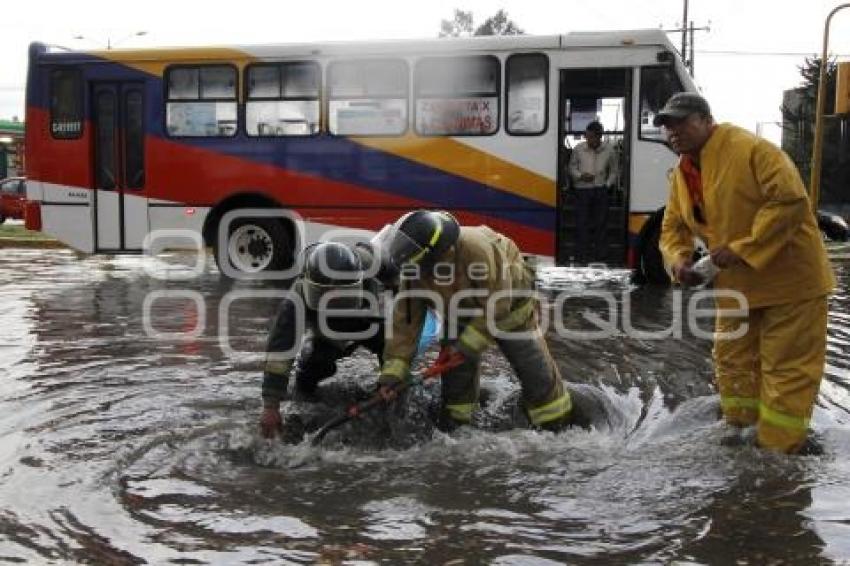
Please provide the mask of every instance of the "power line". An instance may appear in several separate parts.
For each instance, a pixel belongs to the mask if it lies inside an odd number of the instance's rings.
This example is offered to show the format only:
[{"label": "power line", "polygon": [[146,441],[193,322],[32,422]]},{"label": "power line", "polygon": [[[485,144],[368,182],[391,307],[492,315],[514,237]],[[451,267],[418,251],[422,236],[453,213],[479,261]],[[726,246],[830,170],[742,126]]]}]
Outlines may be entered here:
[{"label": "power line", "polygon": [[[804,56],[818,56],[817,51],[805,52],[784,52],[778,51],[774,52],[762,51],[734,50],[697,50],[697,53],[713,55],[736,55],[759,56],[799,57]],[[850,57],[850,54],[830,54],[834,57]]]}]

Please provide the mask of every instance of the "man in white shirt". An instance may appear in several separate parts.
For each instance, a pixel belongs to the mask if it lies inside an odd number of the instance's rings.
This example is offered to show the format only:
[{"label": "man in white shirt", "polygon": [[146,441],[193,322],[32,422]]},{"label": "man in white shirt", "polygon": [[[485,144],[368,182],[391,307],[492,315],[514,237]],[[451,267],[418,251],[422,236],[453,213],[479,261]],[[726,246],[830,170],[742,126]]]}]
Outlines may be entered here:
[{"label": "man in white shirt", "polygon": [[618,167],[616,150],[611,144],[602,142],[603,127],[599,121],[592,121],[586,128],[585,135],[586,141],[579,144],[573,149],[568,168],[568,172],[576,195],[576,205],[575,209],[577,237],[577,260],[582,263],[595,261],[600,253],[605,251],[605,237],[604,230],[608,201],[608,189],[617,186]]}]

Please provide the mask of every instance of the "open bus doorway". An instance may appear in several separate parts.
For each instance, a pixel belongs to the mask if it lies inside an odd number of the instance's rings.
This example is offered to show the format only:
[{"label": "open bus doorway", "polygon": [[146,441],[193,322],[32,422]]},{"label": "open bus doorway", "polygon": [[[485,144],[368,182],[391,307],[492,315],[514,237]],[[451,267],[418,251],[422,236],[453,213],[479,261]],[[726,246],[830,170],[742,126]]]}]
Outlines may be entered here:
[{"label": "open bus doorway", "polygon": [[[557,251],[556,261],[560,265],[574,264],[581,260],[621,267],[626,264],[627,233],[630,187],[629,181],[631,125],[631,68],[594,68],[560,70],[559,109],[559,125]],[[614,185],[607,193],[607,204],[595,255],[590,257],[578,246],[576,189],[568,173],[568,167],[573,149],[584,140],[585,128],[592,121],[599,121],[604,128],[603,142],[611,145],[614,151],[618,173]]]}]

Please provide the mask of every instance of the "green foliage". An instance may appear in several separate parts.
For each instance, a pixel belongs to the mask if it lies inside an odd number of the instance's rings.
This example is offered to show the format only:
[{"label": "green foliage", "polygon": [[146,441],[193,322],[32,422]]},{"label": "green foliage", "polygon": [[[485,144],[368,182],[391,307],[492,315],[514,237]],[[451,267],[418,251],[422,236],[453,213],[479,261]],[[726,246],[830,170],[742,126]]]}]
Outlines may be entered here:
[{"label": "green foliage", "polygon": [[[792,106],[784,104],[781,108],[783,119],[783,149],[787,152],[798,167],[807,185],[809,181],[818,88],[822,60],[818,57],[806,58],[799,68],[802,81],[797,91],[800,97],[799,103]],[[847,200],[849,170],[846,153],[842,155],[841,120],[828,116],[834,112],[837,69],[835,61],[827,61],[827,72],[824,92],[826,97],[824,111],[828,118],[824,122],[824,140],[822,160],[821,195],[821,202],[837,202]]]},{"label": "green foliage", "polygon": [[[806,98],[814,105],[816,102],[818,86],[820,76],[821,62],[820,58],[814,57],[812,58],[806,58],[803,65],[799,67],[801,75],[803,79],[801,86],[804,89]],[[835,95],[837,71],[837,63],[833,60],[827,62],[827,71],[825,87],[825,112],[829,113],[833,112],[835,104]]]},{"label": "green foliage", "polygon": [[514,22],[510,20],[507,14],[503,9],[499,9],[495,15],[488,18],[475,30],[474,35],[478,36],[497,35],[518,35],[525,34],[523,30],[517,26]]},{"label": "green foliage", "polygon": [[438,37],[456,37],[472,35],[473,25],[473,16],[471,11],[463,11],[455,8],[453,20],[441,20],[441,30]]},{"label": "green foliage", "polygon": [[14,224],[7,222],[0,226],[0,240],[9,238],[17,240],[50,240],[50,237],[40,232],[27,230],[22,224]]},{"label": "green foliage", "polygon": [[519,35],[525,33],[516,23],[512,21],[504,10],[500,9],[492,16],[488,18],[478,27],[474,26],[473,12],[455,9],[452,20],[441,20],[441,29],[438,37],[457,37],[503,35]]}]

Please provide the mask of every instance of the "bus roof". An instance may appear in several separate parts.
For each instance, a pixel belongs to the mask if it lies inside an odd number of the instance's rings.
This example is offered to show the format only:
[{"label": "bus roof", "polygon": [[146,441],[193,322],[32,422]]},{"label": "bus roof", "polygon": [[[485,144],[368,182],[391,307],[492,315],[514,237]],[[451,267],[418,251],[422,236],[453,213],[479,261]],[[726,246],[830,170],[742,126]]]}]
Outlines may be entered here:
[{"label": "bus roof", "polygon": [[[573,32],[562,35],[545,35],[481,36],[457,38],[437,38],[406,40],[344,41],[305,43],[187,47],[164,47],[137,49],[118,49],[81,52],[96,55],[109,54],[109,60],[133,61],[159,59],[220,59],[242,53],[247,57],[269,58],[282,57],[306,57],[368,55],[397,55],[419,53],[448,53],[511,50],[546,50],[594,48],[610,48],[640,46],[657,46],[669,51],[676,50],[665,33],[659,29]],[[82,53],[61,49],[48,51],[64,59],[72,59],[75,53]]]}]

